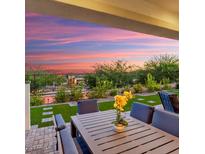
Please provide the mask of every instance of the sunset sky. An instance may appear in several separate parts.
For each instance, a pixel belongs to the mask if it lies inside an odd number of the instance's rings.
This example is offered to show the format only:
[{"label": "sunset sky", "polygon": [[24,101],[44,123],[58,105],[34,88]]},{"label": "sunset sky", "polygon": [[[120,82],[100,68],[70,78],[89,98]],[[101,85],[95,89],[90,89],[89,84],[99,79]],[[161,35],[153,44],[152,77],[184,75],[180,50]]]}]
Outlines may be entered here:
[{"label": "sunset sky", "polygon": [[117,60],[124,60],[131,64],[142,66],[144,62],[155,55],[166,54],[171,54],[178,55],[178,41],[160,37],[153,36],[135,32],[93,24],[75,20],[64,19],[59,17],[47,16],[34,13],[26,13],[26,69],[34,68],[46,70],[57,73],[87,73],[93,71],[93,66],[97,63],[108,63]]}]

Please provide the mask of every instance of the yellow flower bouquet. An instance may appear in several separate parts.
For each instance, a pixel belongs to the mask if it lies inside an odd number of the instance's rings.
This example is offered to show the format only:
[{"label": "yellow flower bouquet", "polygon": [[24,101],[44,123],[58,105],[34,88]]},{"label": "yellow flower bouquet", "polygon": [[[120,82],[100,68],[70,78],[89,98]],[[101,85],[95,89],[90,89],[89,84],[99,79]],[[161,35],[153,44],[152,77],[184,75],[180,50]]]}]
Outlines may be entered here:
[{"label": "yellow flower bouquet", "polygon": [[115,98],[114,108],[115,108],[117,114],[116,119],[116,120],[112,122],[116,125],[114,126],[122,126],[124,127],[128,125],[128,122],[122,118],[121,113],[122,112],[124,112],[124,108],[130,98],[131,99],[133,97],[131,91],[127,92],[129,91],[126,91],[122,94],[124,95],[116,95]]}]

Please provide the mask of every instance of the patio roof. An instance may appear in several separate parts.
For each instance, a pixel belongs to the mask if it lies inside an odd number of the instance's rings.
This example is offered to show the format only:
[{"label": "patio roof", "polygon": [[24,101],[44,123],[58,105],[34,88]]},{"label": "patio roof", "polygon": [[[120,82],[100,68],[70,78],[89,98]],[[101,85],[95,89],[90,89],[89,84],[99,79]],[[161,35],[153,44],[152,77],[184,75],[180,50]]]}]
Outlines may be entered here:
[{"label": "patio roof", "polygon": [[75,19],[83,21],[91,22],[103,25],[140,32],[153,35],[175,39],[178,39],[179,35],[178,18],[178,0],[167,1],[161,0],[146,0],[148,1],[140,0],[95,0],[89,1],[77,0],[44,0],[40,1],[32,0],[26,0],[26,11],[36,12],[49,15],[58,16],[71,19]]}]

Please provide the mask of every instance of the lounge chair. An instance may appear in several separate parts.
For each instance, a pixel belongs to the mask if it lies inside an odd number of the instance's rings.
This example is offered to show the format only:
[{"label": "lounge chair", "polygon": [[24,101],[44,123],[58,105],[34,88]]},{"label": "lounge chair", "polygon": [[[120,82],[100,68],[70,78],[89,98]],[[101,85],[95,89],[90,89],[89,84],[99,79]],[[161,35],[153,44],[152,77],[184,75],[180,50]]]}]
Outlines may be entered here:
[{"label": "lounge chair", "polygon": [[159,97],[160,95],[161,102],[163,106],[166,111],[175,112],[174,109],[174,108],[171,102],[170,98],[170,94],[164,91],[160,91],[159,93],[158,91]]},{"label": "lounge chair", "polygon": [[152,122],[152,126],[153,126],[162,130],[173,135],[178,137],[179,135],[179,118],[178,114],[163,110],[159,110],[157,108],[154,112]]},{"label": "lounge chair", "polygon": [[84,100],[78,101],[77,105],[78,109],[78,114],[83,114],[97,112],[99,111],[97,101],[98,100],[92,99],[88,100]]},{"label": "lounge chair", "polygon": [[58,115],[54,115],[54,123],[57,133],[56,131],[57,137],[56,135],[57,139],[57,150],[59,153],[60,154],[79,154],[80,149],[79,148],[77,149],[76,145],[72,137],[71,138],[70,128],[67,127],[61,115],[62,114],[56,114]]},{"label": "lounge chair", "polygon": [[133,103],[132,106],[131,110],[130,115],[131,116],[139,120],[149,124],[151,123],[154,110],[154,108],[150,106],[145,105],[140,103]]}]

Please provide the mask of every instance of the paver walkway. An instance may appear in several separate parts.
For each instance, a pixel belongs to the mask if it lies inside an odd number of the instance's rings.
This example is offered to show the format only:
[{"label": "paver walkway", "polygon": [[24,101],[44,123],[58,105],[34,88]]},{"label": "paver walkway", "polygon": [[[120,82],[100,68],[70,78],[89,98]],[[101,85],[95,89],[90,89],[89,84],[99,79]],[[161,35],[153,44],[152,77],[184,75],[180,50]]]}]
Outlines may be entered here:
[{"label": "paver walkway", "polygon": [[[54,126],[45,127],[41,128],[37,128],[37,126],[35,125],[33,126],[32,126],[30,130],[25,131],[25,153],[28,154],[59,154],[58,150],[57,152],[57,146],[56,148],[57,143],[56,132]],[[70,128],[70,123],[66,123],[67,127]]]},{"label": "paver walkway", "polygon": [[31,129],[26,131],[25,132],[25,153],[28,154],[58,154],[57,148],[56,145],[57,144],[56,133],[54,127],[55,126],[48,126],[50,127],[45,127],[41,128],[31,127]]}]

